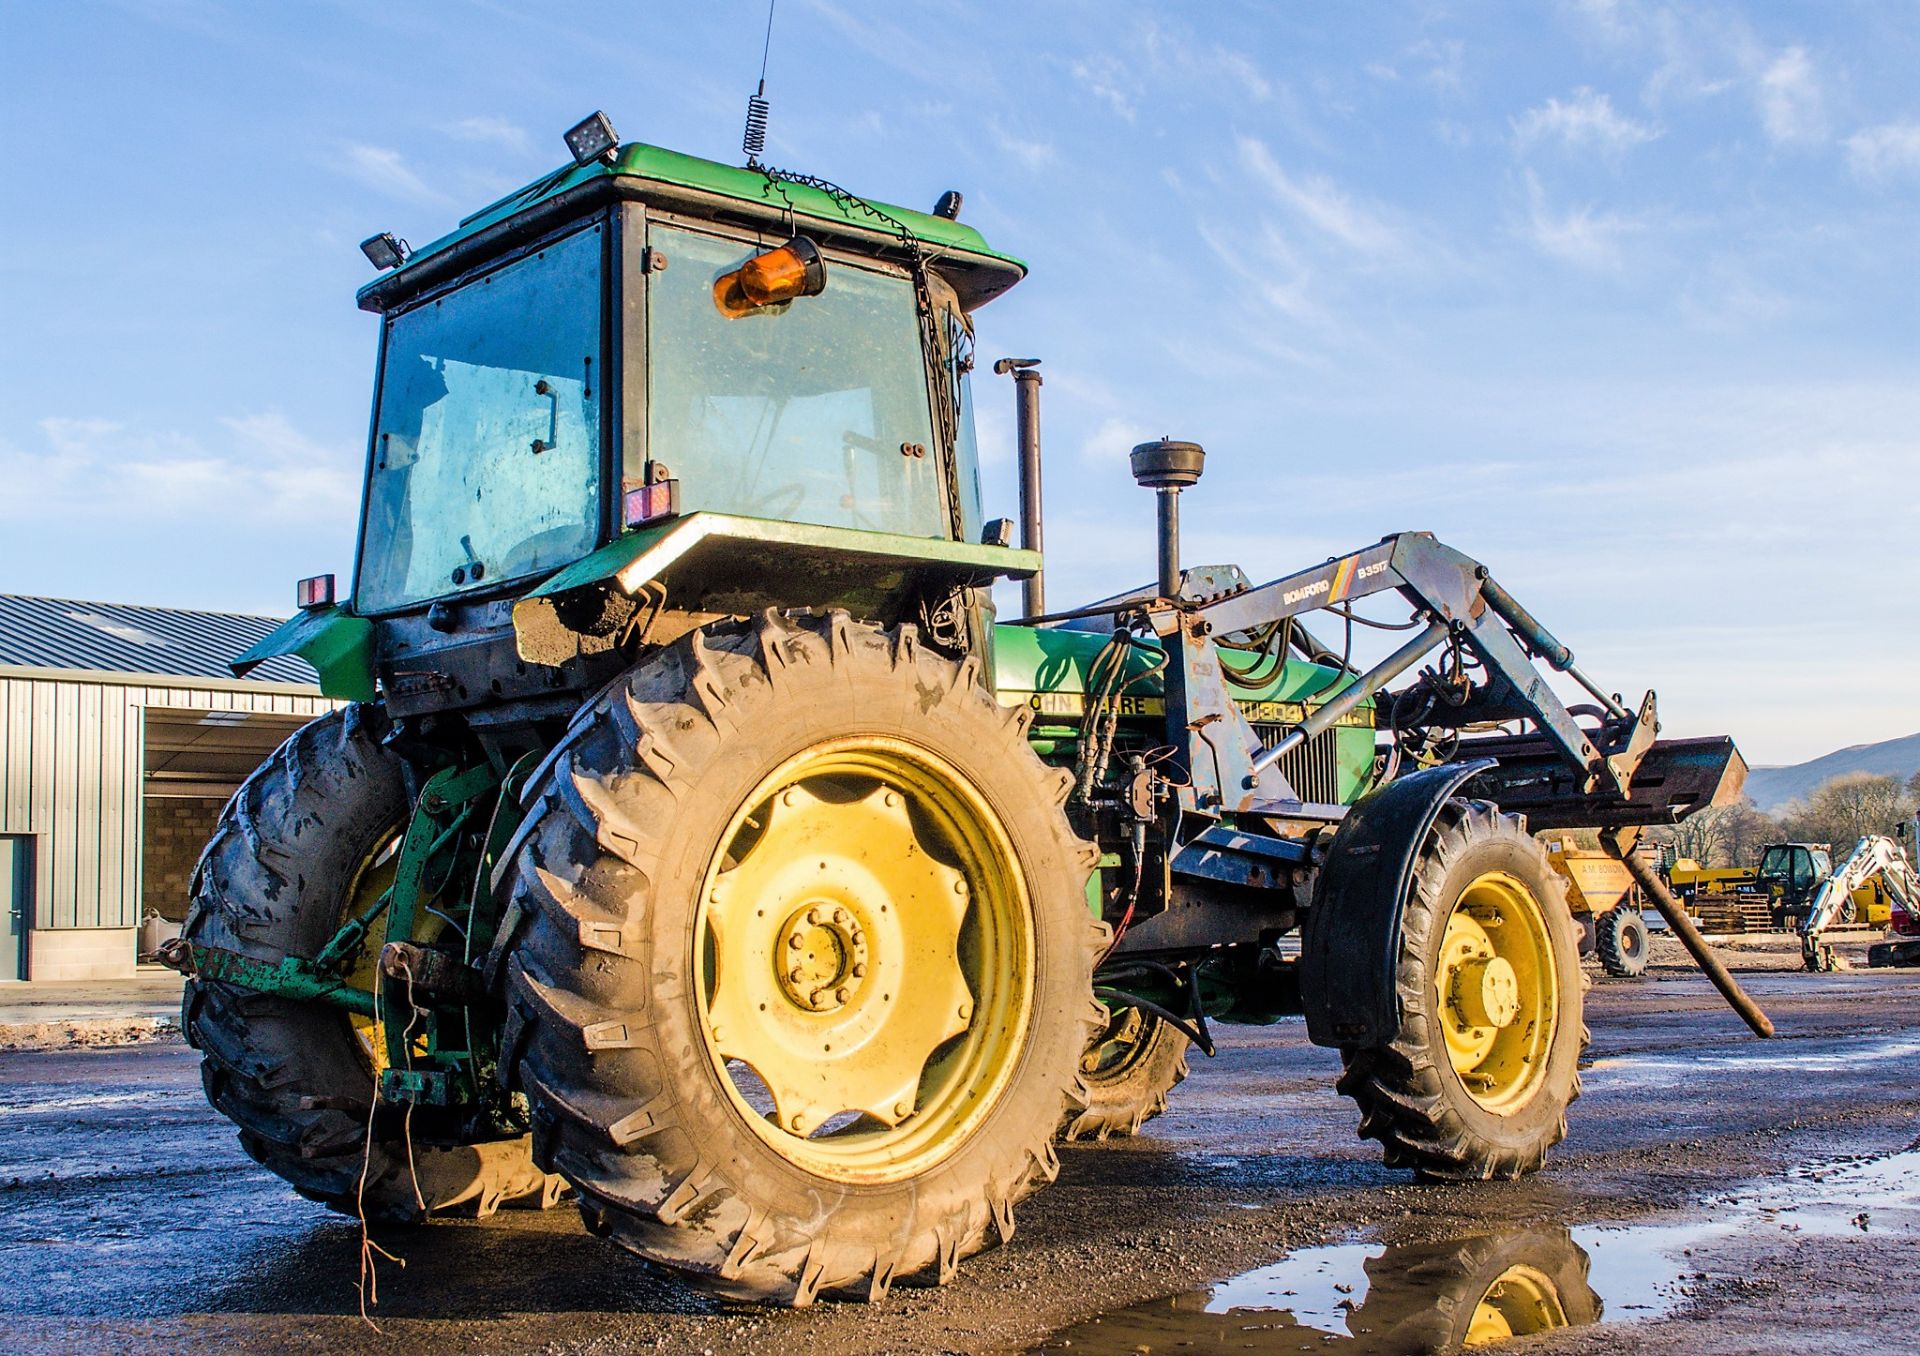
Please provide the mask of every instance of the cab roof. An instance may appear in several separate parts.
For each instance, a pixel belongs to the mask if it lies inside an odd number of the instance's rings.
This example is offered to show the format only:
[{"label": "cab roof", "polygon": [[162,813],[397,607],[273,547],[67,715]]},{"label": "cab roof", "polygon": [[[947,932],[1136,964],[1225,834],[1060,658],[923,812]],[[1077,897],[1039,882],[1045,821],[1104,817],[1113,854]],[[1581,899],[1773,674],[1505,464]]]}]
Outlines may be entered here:
[{"label": "cab roof", "polygon": [[[413,251],[405,264],[369,282],[356,293],[360,308],[378,312],[394,309],[425,288],[455,276],[496,253],[615,199],[636,200],[688,211],[695,215],[757,227],[784,227],[791,213],[795,230],[881,256],[905,258],[899,229],[849,196],[775,178],[755,168],[728,165],[641,143],[621,145],[609,160],[564,166],[462,219],[453,231]],[[925,257],[952,285],[969,311],[1011,287],[1026,274],[1023,261],[992,249],[977,230],[958,221],[874,201],[870,206],[909,231]]]}]

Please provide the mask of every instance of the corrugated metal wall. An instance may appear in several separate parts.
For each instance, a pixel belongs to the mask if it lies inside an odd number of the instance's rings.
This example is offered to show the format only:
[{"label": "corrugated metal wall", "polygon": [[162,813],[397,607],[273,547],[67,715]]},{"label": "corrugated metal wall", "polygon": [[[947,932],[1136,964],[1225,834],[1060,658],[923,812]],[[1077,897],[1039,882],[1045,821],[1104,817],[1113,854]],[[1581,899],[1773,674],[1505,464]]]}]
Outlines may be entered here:
[{"label": "corrugated metal wall", "polygon": [[227,690],[177,685],[141,685],[12,676],[0,670],[0,833],[35,835],[35,928],[119,928],[136,926],[139,920],[144,711],[148,708],[241,711],[310,718],[338,705],[326,699],[263,686],[261,691]]}]

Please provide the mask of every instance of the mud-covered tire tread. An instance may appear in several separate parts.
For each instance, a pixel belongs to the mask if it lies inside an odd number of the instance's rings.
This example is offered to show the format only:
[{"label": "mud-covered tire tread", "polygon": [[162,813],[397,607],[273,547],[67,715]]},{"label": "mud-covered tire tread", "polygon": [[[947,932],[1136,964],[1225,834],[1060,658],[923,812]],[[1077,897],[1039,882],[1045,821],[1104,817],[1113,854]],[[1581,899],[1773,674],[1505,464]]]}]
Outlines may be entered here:
[{"label": "mud-covered tire tread", "polygon": [[[533,1171],[527,1138],[484,1147],[418,1143],[413,1154],[421,1191],[418,1199],[405,1145],[377,1123],[371,1155],[364,1154],[373,1082],[344,1015],[336,1010],[191,978],[182,996],[182,1029],[188,1043],[200,1052],[202,1081],[209,1103],[236,1125],[243,1150],[306,1197],[347,1213],[358,1211],[363,1166],[367,1217],[388,1222],[414,1222],[425,1213],[488,1214],[502,1204],[551,1206],[563,1184]],[[402,766],[381,744],[386,722],[377,707],[352,705],[317,718],[291,735],[229,801],[193,873],[185,938],[267,961],[315,954],[337,924],[349,875],[406,813],[410,799]]]},{"label": "mud-covered tire tread", "polygon": [[1097,1141],[1136,1135],[1144,1123],[1168,1110],[1170,1092],[1189,1076],[1189,1040],[1177,1030],[1154,1016],[1146,1015],[1142,1047],[1110,1075],[1086,1074],[1087,1107],[1069,1114],[1058,1136],[1064,1142]]},{"label": "mud-covered tire tread", "polygon": [[[1579,1058],[1590,1038],[1581,1017],[1583,978],[1578,964],[1573,922],[1560,878],[1549,868],[1543,847],[1526,832],[1523,820],[1486,801],[1453,800],[1442,809],[1421,852],[1403,915],[1403,941],[1395,978],[1402,1020],[1392,1042],[1378,1048],[1341,1050],[1344,1069],[1336,1089],[1356,1102],[1361,1113],[1357,1134],[1380,1141],[1386,1166],[1409,1169],[1429,1180],[1513,1179],[1537,1170],[1567,1133],[1566,1109],[1580,1094]],[[1538,861],[1532,882],[1551,932],[1559,935],[1558,955],[1569,960],[1560,973],[1561,1030],[1577,1029],[1577,1039],[1556,1038],[1554,1064],[1533,1115],[1546,1120],[1521,1141],[1493,1137],[1462,1112],[1467,1096],[1447,1061],[1444,1036],[1428,1029],[1426,990],[1433,980],[1424,957],[1431,929],[1444,926],[1452,900],[1442,896],[1451,869],[1467,852],[1499,839]],[[1557,1075],[1563,1081],[1564,1099],[1550,1086]]]},{"label": "mud-covered tire tread", "polygon": [[[509,1072],[533,1105],[536,1161],[573,1183],[587,1227],[710,1292],[767,1303],[805,1306],[821,1292],[877,1300],[895,1280],[922,1272],[944,1284],[962,1258],[1012,1234],[1014,1206],[1059,1173],[1052,1135],[1069,1107],[1085,1103],[1077,1059],[1104,1013],[1091,997],[1091,965],[1110,933],[1084,910],[1084,884],[1098,853],[1074,834],[1062,810],[1071,775],[1045,768],[1026,744],[1027,712],[1000,707],[981,683],[976,660],[953,661],[922,646],[912,625],[884,632],[837,611],[813,618],[765,617],[698,630],[637,666],[584,710],[527,794],[528,819],[501,883],[527,920],[509,966],[508,1047],[522,1052]],[[887,1199],[903,1201],[881,1230],[879,1206],[861,1212],[862,1192],[778,1163],[730,1107],[699,1035],[687,966],[654,954],[691,938],[699,873],[667,866],[699,849],[668,828],[679,811],[731,815],[703,786],[755,782],[780,761],[754,741],[812,741],[917,714],[917,720],[964,728],[994,760],[1026,777],[1039,801],[1028,823],[1007,823],[1019,842],[1044,843],[1056,880],[1031,880],[1037,912],[1065,903],[1071,917],[1035,923],[1037,935],[1070,938],[1078,989],[1069,1000],[1040,976],[1035,1018],[1055,1027],[1061,1072],[1052,1082],[1018,1076],[991,1118],[951,1157]],[[957,1181],[961,1160],[992,1165],[984,1180]],[[803,1186],[810,1214],[789,1208]]]},{"label": "mud-covered tire tread", "polygon": [[[1595,953],[1605,973],[1616,978],[1637,978],[1645,974],[1650,958],[1650,948],[1646,926],[1641,915],[1627,904],[1620,904],[1602,914],[1595,922]],[[1633,949],[1628,940],[1628,931],[1638,928],[1639,946]]]}]

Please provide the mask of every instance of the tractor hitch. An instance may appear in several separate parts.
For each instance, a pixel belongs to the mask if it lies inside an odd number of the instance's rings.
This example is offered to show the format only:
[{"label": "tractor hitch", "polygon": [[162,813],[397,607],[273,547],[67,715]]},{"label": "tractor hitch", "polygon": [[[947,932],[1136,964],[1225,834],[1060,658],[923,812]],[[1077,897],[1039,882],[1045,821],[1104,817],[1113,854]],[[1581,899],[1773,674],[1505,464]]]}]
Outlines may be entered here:
[{"label": "tractor hitch", "polygon": [[195,944],[179,937],[163,943],[156,954],[160,963],[192,979],[213,981],[294,1000],[327,1004],[365,1017],[375,1016],[375,999],[373,993],[351,987],[339,975],[328,974],[302,958],[289,956],[272,963],[223,949]]}]

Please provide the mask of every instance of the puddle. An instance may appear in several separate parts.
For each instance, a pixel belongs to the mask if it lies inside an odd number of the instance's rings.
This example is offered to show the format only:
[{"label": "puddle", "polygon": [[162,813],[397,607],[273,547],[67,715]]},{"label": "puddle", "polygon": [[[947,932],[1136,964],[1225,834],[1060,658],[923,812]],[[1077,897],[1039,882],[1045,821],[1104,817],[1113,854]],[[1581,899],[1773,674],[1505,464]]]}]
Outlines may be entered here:
[{"label": "puddle", "polygon": [[1756,1043],[1721,1053],[1680,1052],[1596,1057],[1584,1069],[1602,1075],[1593,1082],[1595,1090],[1612,1091],[1625,1087],[1652,1088],[1699,1081],[1703,1071],[1790,1071],[1803,1074],[1836,1075],[1883,1067],[1920,1056],[1920,1042],[1906,1036],[1873,1041],[1771,1042]]},{"label": "puddle", "polygon": [[1884,1157],[1841,1160],[1800,1168],[1782,1178],[1761,1180],[1698,1206],[1694,1218],[1670,1223],[1493,1226],[1440,1241],[1394,1245],[1361,1239],[1306,1249],[1201,1290],[1144,1302],[1055,1333],[1032,1352],[1093,1356],[1175,1352],[1340,1353],[1344,1356],[1426,1356],[1496,1345],[1510,1338],[1600,1322],[1634,1322],[1666,1317],[1688,1301],[1701,1272],[1690,1253],[1718,1241],[1771,1229],[1818,1236],[1850,1232],[1920,1233],[1920,1148]]}]

